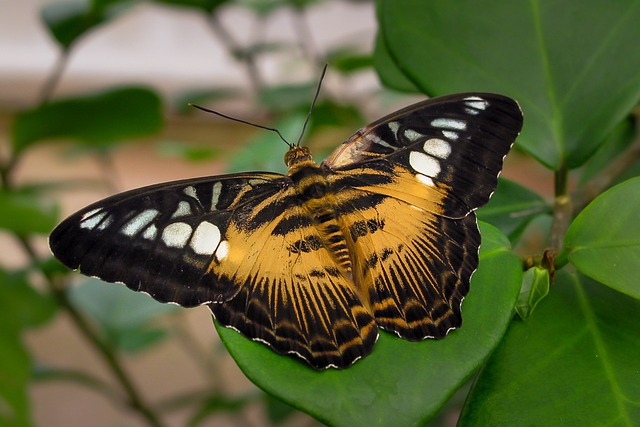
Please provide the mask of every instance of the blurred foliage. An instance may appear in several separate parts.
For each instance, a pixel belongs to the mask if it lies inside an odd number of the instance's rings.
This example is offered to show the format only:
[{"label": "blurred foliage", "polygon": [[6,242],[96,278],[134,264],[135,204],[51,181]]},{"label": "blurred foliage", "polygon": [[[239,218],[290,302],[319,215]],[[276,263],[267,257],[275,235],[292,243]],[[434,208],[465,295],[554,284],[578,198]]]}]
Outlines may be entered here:
[{"label": "blurred foliage", "polygon": [[[301,55],[317,73],[325,62],[346,87],[354,75],[375,69],[384,84],[398,91],[433,95],[474,90],[504,93],[520,101],[526,122],[516,147],[547,168],[555,183],[553,201],[513,181],[502,179],[492,201],[478,211],[482,234],[481,263],[464,306],[465,326],[441,342],[410,343],[383,333],[373,355],[344,371],[316,372],[228,329],[217,328],[227,348],[247,377],[269,394],[227,395],[215,385],[183,395],[177,392],[168,408],[191,408],[188,425],[204,425],[222,412],[240,421],[246,408],[259,401],[273,426],[289,421],[295,407],[330,425],[419,425],[444,419],[441,410],[453,394],[456,407],[463,406],[459,425],[570,424],[635,425],[640,422],[638,353],[640,228],[636,219],[640,206],[640,151],[636,117],[632,111],[640,99],[639,10],[636,0],[567,2],[539,1],[530,7],[495,0],[473,1],[377,0],[378,31],[374,52],[362,52],[349,43],[318,56],[317,51]],[[41,10],[42,23],[61,50],[60,60],[43,86],[40,102],[13,115],[10,154],[0,162],[0,229],[13,239],[30,262],[19,269],[0,268],[0,426],[25,427],[34,425],[27,390],[34,381],[73,381],[137,412],[149,426],[162,426],[165,413],[146,401],[133,384],[119,359],[130,353],[151,351],[172,333],[163,320],[181,314],[175,307],[157,304],[148,297],[90,279],[75,287],[76,277],[51,258],[39,256],[32,240],[49,233],[60,218],[53,191],[73,191],[74,186],[61,182],[18,183],[16,169],[22,158],[37,146],[63,140],[87,155],[98,153],[104,159],[124,143],[156,134],[164,125],[166,105],[204,104],[244,97],[243,89],[215,86],[195,89],[166,101],[152,87],[124,86],[63,98],[51,96],[77,43],[130,11],[134,0],[80,0],[49,3]],[[188,9],[207,18],[212,31],[246,74],[256,107],[292,143],[297,140],[316,86],[316,78],[288,85],[268,85],[259,64],[263,55],[292,53],[306,48],[305,39],[293,45],[260,37],[248,42],[225,27],[220,11],[227,7],[241,7],[260,20],[285,10],[298,17],[330,0],[155,0],[166,7]],[[68,315],[80,334],[102,357],[118,388],[90,373],[38,365],[22,340],[25,330],[47,323],[60,311]],[[355,131],[364,121],[361,105],[370,101],[322,93],[303,139],[312,143],[331,127]],[[229,170],[285,171],[282,156],[286,148],[275,133],[260,130],[230,159]],[[157,152],[191,161],[210,160],[220,155],[220,149],[162,140]],[[553,222],[549,234],[540,238],[550,246],[530,248],[522,260],[511,247],[522,243],[541,217]]]}]

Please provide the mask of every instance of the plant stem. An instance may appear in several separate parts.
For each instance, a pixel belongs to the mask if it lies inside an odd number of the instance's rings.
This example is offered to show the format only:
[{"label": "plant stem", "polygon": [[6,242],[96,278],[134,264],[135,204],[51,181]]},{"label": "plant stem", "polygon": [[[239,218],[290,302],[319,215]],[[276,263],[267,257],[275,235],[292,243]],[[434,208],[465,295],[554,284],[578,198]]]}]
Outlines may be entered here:
[{"label": "plant stem", "polygon": [[571,199],[568,194],[568,168],[564,160],[555,174],[555,198],[554,203],[553,216],[549,246],[556,252],[561,250],[565,233],[571,220],[573,212],[573,204]]},{"label": "plant stem", "polygon": [[[119,382],[128,398],[127,404],[144,418],[151,427],[162,427],[163,424],[145,401],[125,371],[119,358],[116,352],[95,333],[89,322],[81,312],[80,313],[69,299],[64,287],[57,286],[53,278],[43,272],[50,290],[60,306],[68,313],[74,324],[79,331],[102,357]],[[15,235],[25,251],[32,260],[34,264],[38,264],[39,259],[27,238],[23,236]]]},{"label": "plant stem", "polygon": [[59,82],[65,69],[68,62],[69,56],[69,49],[64,49],[60,55],[57,59],[53,69],[51,73],[47,78],[40,92],[39,99],[39,104],[44,104],[48,102],[51,98],[55,89]]}]

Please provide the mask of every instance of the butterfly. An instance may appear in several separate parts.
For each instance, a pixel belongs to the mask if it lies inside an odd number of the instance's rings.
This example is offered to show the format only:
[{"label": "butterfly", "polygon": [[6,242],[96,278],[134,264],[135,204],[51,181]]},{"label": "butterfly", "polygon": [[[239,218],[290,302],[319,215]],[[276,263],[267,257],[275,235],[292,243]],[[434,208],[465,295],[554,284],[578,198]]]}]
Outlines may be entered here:
[{"label": "butterfly", "polygon": [[517,102],[504,96],[486,93],[465,93],[434,98],[403,108],[360,129],[318,165],[306,146],[292,145],[284,157],[289,173],[249,172],[175,181],[132,190],[103,199],[70,216],[52,231],[49,242],[53,253],[65,266],[109,282],[118,282],[161,301],[191,307],[207,304],[218,322],[272,348],[275,352],[299,357],[316,369],[343,368],[372,353],[380,328],[412,341],[442,337],[461,325],[461,302],[468,292],[470,279],[477,267],[480,236],[474,210],[486,203],[496,188],[504,159],[522,128],[523,118]]}]

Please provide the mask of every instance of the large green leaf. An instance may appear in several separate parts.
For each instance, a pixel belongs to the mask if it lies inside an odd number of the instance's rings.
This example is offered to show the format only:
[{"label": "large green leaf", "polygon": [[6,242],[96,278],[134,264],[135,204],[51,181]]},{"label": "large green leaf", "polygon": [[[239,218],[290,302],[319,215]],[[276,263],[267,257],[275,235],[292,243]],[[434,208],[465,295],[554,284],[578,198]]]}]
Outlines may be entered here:
[{"label": "large green leaf", "polygon": [[617,185],[599,196],[580,213],[570,226],[564,241],[570,261],[583,273],[619,291],[640,299],[640,177],[636,177]]},{"label": "large green leaf", "polygon": [[262,344],[250,341],[232,330],[217,326],[218,331],[229,351],[248,378],[269,393],[333,426],[407,426],[421,424],[436,414],[449,397],[481,366],[500,340],[512,316],[521,281],[521,267],[518,259],[509,252],[507,239],[494,227],[482,225],[483,242],[480,267],[473,277],[470,294],[463,303],[464,323],[462,328],[453,332],[443,340],[428,340],[418,343],[406,341],[383,332],[380,337],[372,354],[345,370],[315,371],[301,362],[275,353]]},{"label": "large green leaf", "polygon": [[563,162],[575,168],[585,162],[609,133],[630,111],[640,98],[640,57],[636,46],[640,36],[640,0],[562,2],[555,0],[520,1],[487,0],[480,3],[474,0],[451,1],[447,0],[378,0],[378,14],[382,35],[390,55],[409,80],[429,95],[468,91],[489,91],[503,93],[518,100],[524,111],[525,126],[518,144],[550,168],[558,169]]},{"label": "large green leaf", "polygon": [[561,426],[637,426],[640,419],[640,348],[639,344],[640,302],[609,289],[583,276],[573,276],[561,270],[548,297],[541,302],[533,315],[525,321],[515,320],[474,385],[461,416],[460,426]]},{"label": "large green leaf", "polygon": [[21,113],[16,116],[12,129],[14,149],[18,152],[35,143],[48,139],[59,139],[64,138],[76,140],[82,143],[104,145],[123,140],[147,135],[159,130],[163,121],[162,104],[158,95],[150,89],[139,87],[124,87],[84,96],[53,101],[32,110]]}]

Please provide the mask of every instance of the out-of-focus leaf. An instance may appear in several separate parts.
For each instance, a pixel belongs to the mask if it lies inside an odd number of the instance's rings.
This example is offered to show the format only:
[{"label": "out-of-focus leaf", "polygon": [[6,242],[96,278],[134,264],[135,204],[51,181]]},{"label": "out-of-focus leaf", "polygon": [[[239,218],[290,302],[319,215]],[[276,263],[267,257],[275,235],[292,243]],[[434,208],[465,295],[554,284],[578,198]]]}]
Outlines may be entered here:
[{"label": "out-of-focus leaf", "polygon": [[220,156],[221,152],[221,148],[193,145],[185,142],[175,141],[161,141],[156,146],[156,150],[160,155],[177,158],[190,162],[207,161]]},{"label": "out-of-focus leaf", "polygon": [[[360,111],[355,106],[351,105],[341,104],[329,99],[324,99],[317,102],[311,115],[310,133],[317,129],[327,126],[340,127],[352,127],[352,132],[356,132],[356,127],[365,122],[365,120]],[[342,141],[336,141],[336,145]],[[301,110],[301,113],[305,112]]]},{"label": "out-of-focus leaf", "polygon": [[266,409],[267,416],[272,423],[276,425],[283,423],[287,419],[293,414],[297,412],[297,410],[283,401],[265,393],[264,398]]},{"label": "out-of-focus leaf", "polygon": [[0,269],[0,300],[2,303],[2,308],[0,311],[0,329],[14,330],[16,331],[26,328],[40,325],[51,319],[56,309],[56,304],[52,298],[37,291],[30,285],[25,272],[10,272]]},{"label": "out-of-focus leaf", "polygon": [[615,186],[603,193],[591,202],[572,222],[565,236],[564,243],[568,251],[569,261],[584,274],[606,285],[640,300],[640,222],[640,177],[636,177]]},{"label": "out-of-focus leaf", "polygon": [[254,400],[251,396],[242,396],[238,398],[229,397],[223,395],[217,394],[211,396],[203,401],[201,405],[195,413],[190,419],[187,424],[188,427],[196,427],[202,425],[208,418],[221,412],[238,412],[244,409],[248,404]]},{"label": "out-of-focus leaf", "polygon": [[80,309],[92,318],[100,325],[104,337],[114,346],[124,351],[133,352],[143,350],[156,343],[166,336],[165,330],[153,324],[161,316],[176,312],[180,309],[174,305],[158,303],[147,295],[133,292],[121,285],[104,283],[97,279],[89,279],[80,286],[72,288],[70,292],[70,298]]},{"label": "out-of-focus leaf", "polygon": [[550,282],[548,270],[538,267],[532,267],[523,273],[523,279],[519,297],[515,309],[519,316],[523,319],[527,319],[531,314],[539,302],[548,295]]},{"label": "out-of-focus leaf", "polygon": [[545,202],[543,198],[536,193],[508,179],[500,178],[498,188],[488,204],[478,210],[477,213],[480,220],[488,222],[499,228],[504,233],[509,237],[512,243],[516,241],[529,223],[538,216],[545,213],[550,213],[551,209]]},{"label": "out-of-focus leaf", "polygon": [[[251,139],[242,149],[235,153],[228,166],[228,172],[243,172],[255,170],[286,173],[287,168],[284,163],[284,156],[288,148],[280,138],[274,132],[264,131],[260,130],[256,137]],[[302,128],[305,119],[305,115],[300,113],[294,113],[284,117],[271,126],[277,129],[287,138],[291,141],[295,141]]]},{"label": "out-of-focus leaf", "polygon": [[44,6],[41,12],[41,16],[43,21],[53,37],[63,48],[67,49],[87,32],[104,23],[116,17],[124,11],[127,5],[134,2],[130,0],[69,0],[65,1],[49,3]]},{"label": "out-of-focus leaf", "polygon": [[26,191],[14,191],[0,190],[0,229],[4,229],[22,235],[33,233],[45,234],[50,232],[57,223],[59,214],[59,205],[34,193]]},{"label": "out-of-focus leaf", "polygon": [[292,85],[283,85],[266,88],[259,93],[259,102],[266,108],[272,111],[288,111],[303,106],[307,106],[307,111],[313,100],[316,84],[310,83],[304,83]]},{"label": "out-of-focus leaf", "polygon": [[237,89],[229,88],[202,88],[200,89],[193,89],[187,90],[177,96],[172,103],[174,109],[180,113],[192,113],[198,110],[189,104],[195,104],[202,105],[212,101],[218,101],[231,98],[239,95],[239,91]]},{"label": "out-of-focus leaf", "polygon": [[26,328],[42,324],[51,318],[55,312],[56,306],[52,299],[37,292],[30,286],[24,273],[11,273],[0,269],[0,299],[1,303],[0,316],[0,425],[10,427],[28,427],[32,425],[27,388],[30,375],[30,361],[29,354],[22,344],[21,332]]},{"label": "out-of-focus leaf", "polygon": [[356,50],[354,48],[344,47],[328,53],[326,60],[331,66],[333,68],[344,74],[351,74],[362,70],[369,69],[373,66],[373,58],[371,54],[366,54],[360,53]]},{"label": "out-of-focus leaf", "polygon": [[165,4],[196,9],[208,13],[214,13],[218,8],[224,4],[229,2],[231,0],[153,0],[157,3]]},{"label": "out-of-focus leaf", "polygon": [[128,87],[108,90],[100,93],[53,101],[37,108],[17,115],[14,122],[12,132],[14,148],[17,153],[35,143],[51,139],[71,139],[83,144],[96,145],[108,145],[119,141],[148,135],[159,130],[163,122],[161,98],[152,90],[140,87]]}]

